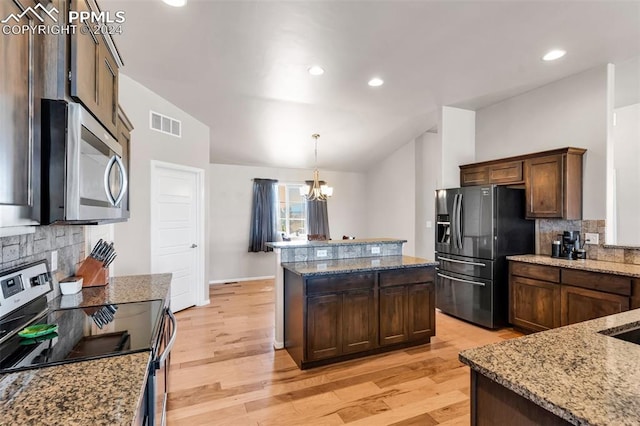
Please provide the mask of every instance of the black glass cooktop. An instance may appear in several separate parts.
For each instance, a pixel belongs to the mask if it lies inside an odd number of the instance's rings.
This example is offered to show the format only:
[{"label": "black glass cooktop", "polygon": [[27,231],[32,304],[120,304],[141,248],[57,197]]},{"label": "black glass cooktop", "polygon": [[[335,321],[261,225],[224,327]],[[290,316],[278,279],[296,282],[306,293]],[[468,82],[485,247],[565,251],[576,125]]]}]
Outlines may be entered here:
[{"label": "black glass cooktop", "polygon": [[163,313],[163,300],[150,301],[56,310],[48,313],[33,323],[58,324],[57,332],[33,338],[25,338],[15,335],[0,344],[0,373],[4,373],[65,363],[152,350],[158,338],[160,319]]}]

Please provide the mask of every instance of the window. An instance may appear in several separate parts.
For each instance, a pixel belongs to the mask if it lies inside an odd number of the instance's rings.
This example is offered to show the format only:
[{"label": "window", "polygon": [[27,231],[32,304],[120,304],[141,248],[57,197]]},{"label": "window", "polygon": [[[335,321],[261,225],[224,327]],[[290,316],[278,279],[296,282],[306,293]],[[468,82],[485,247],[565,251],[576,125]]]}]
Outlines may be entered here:
[{"label": "window", "polygon": [[299,239],[306,239],[307,232],[306,213],[306,201],[304,197],[300,195],[300,188],[305,186],[302,184],[278,184],[279,222],[279,231],[284,238]]}]

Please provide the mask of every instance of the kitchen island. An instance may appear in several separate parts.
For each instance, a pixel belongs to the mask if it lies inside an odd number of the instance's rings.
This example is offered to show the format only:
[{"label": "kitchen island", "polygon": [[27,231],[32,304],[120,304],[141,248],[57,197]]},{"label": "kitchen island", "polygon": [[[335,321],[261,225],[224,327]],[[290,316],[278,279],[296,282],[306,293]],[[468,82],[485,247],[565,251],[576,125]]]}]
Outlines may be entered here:
[{"label": "kitchen island", "polygon": [[285,347],[299,368],[303,369],[420,344],[429,343],[431,336],[435,335],[435,262],[407,256],[384,256],[375,258],[357,258],[283,263],[284,273],[284,329]]},{"label": "kitchen island", "polygon": [[357,239],[314,241],[298,240],[266,243],[269,247],[273,248],[275,255],[275,295],[274,348],[281,350],[284,346],[284,274],[283,263],[320,261],[321,262],[339,259],[371,258],[382,258],[386,256],[402,256],[403,243],[407,240],[388,238],[369,238],[367,239]]},{"label": "kitchen island", "polygon": [[[0,424],[13,424],[66,425],[70,424],[119,425],[137,424],[141,422],[140,416],[151,354],[147,351],[129,354],[10,373],[0,376]],[[154,300],[162,300],[167,304],[170,296],[171,274],[154,274],[111,278],[109,286],[88,288],[74,295],[58,297],[49,303],[49,309],[83,307]]]},{"label": "kitchen island", "polygon": [[507,341],[467,350],[460,353],[459,359],[471,368],[471,425],[506,424],[531,425],[537,424],[554,425],[568,424],[583,425],[639,425],[640,419],[640,345],[621,340],[610,335],[640,327],[640,309],[546,331]]}]

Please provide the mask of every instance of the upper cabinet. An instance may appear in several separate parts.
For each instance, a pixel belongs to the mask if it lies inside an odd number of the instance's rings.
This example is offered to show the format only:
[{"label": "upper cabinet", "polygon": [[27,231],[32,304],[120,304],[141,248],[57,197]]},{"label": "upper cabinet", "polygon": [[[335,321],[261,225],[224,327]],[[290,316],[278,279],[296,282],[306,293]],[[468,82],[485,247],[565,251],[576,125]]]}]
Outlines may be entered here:
[{"label": "upper cabinet", "polygon": [[[118,69],[122,63],[114,44],[108,34],[101,34],[90,31],[76,31],[71,37],[70,60],[70,95],[81,102],[105,127],[112,135],[117,136],[118,111]],[[70,4],[71,10],[81,13],[99,13],[98,7],[93,0],[73,0]],[[93,25],[88,27],[93,30]]]},{"label": "upper cabinet", "polygon": [[538,218],[553,218],[573,220],[582,218],[582,157],[586,150],[578,148],[564,148],[555,150],[460,166],[461,186],[481,185],[486,184],[517,185],[524,185],[526,196],[526,217],[531,219]]},{"label": "upper cabinet", "polygon": [[[127,171],[130,171],[131,131],[133,130],[133,126],[121,107],[118,107],[117,134],[117,139],[123,149],[122,160]],[[124,210],[126,211],[126,217],[129,217],[130,209],[130,200],[129,191],[127,191],[122,201]],[[128,186],[130,187],[130,182]]]},{"label": "upper cabinet", "polygon": [[[0,92],[1,96],[0,119],[0,227],[36,224],[39,217],[39,188],[40,150],[39,119],[40,101],[43,91],[43,47],[41,35],[25,33],[4,35],[0,37],[0,55],[3,59],[3,68],[0,74]],[[28,8],[35,7],[36,3],[32,1],[19,1],[5,0],[0,3],[0,16],[20,16]],[[37,17],[28,11],[21,19],[24,25],[38,25]]]}]

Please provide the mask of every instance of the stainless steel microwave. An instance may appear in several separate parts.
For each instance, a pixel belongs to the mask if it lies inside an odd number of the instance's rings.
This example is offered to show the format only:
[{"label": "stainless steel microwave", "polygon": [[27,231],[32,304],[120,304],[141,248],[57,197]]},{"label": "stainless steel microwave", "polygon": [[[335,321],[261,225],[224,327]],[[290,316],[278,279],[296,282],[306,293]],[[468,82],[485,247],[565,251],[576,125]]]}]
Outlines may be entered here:
[{"label": "stainless steel microwave", "polygon": [[84,108],[80,104],[59,100],[51,100],[43,99],[41,111],[41,142],[42,186],[41,223],[93,224],[123,221],[129,218],[127,190],[128,184],[128,171],[122,158],[123,154],[122,147],[112,135]]}]

